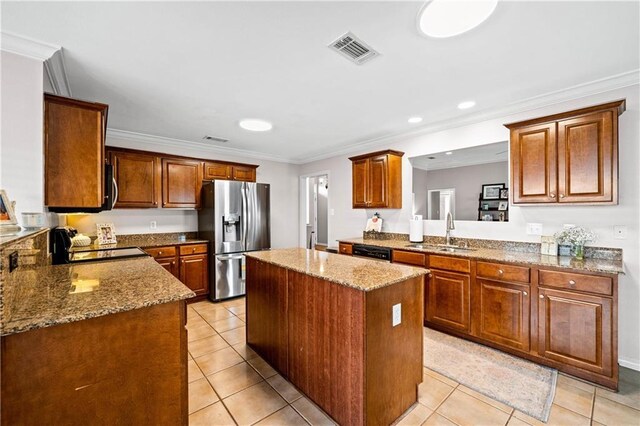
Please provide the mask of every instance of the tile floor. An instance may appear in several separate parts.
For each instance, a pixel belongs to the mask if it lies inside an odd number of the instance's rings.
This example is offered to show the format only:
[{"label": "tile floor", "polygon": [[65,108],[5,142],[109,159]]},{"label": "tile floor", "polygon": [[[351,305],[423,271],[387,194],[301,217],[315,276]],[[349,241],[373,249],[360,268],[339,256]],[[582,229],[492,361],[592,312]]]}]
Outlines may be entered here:
[{"label": "tile floor", "polygon": [[[189,424],[194,425],[333,425],[331,419],[283,378],[245,344],[245,311],[244,298],[216,304],[206,301],[188,305],[189,390]],[[520,426],[545,424],[424,367],[424,381],[419,388],[419,402],[396,424],[405,425],[498,425]],[[619,393],[614,393],[564,375],[559,375],[554,402],[547,425],[607,425],[612,426],[633,425],[640,426],[640,372],[621,368]]]}]

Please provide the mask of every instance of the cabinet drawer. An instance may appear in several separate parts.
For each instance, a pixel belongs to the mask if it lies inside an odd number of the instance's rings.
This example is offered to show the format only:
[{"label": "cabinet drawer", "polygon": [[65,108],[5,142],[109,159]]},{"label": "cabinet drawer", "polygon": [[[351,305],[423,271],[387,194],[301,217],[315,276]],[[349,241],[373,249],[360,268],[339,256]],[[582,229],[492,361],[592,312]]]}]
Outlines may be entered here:
[{"label": "cabinet drawer", "polygon": [[397,250],[393,250],[392,255],[392,261],[395,263],[402,263],[417,266],[424,267],[426,264],[426,254],[422,253],[407,251]]},{"label": "cabinet drawer", "polygon": [[144,249],[145,252],[154,258],[161,258],[174,257],[176,254],[176,247],[172,246],[168,246],[166,247],[162,247],[150,248]]},{"label": "cabinet drawer", "polygon": [[340,243],[339,244],[339,253],[342,254],[351,255],[352,253],[352,244]]},{"label": "cabinet drawer", "polygon": [[193,245],[183,245],[179,247],[179,252],[181,256],[187,255],[207,253],[208,249],[207,248],[207,244],[197,244]]},{"label": "cabinet drawer", "polygon": [[469,273],[471,268],[470,267],[470,260],[466,259],[453,257],[436,255],[429,255],[429,261],[428,266],[431,268]]},{"label": "cabinet drawer", "polygon": [[476,275],[480,277],[499,280],[502,281],[530,283],[530,268],[496,263],[481,262],[477,262],[477,266]]},{"label": "cabinet drawer", "polygon": [[612,279],[609,277],[598,276],[570,273],[554,271],[539,270],[539,285],[587,292],[608,295],[612,295]]}]

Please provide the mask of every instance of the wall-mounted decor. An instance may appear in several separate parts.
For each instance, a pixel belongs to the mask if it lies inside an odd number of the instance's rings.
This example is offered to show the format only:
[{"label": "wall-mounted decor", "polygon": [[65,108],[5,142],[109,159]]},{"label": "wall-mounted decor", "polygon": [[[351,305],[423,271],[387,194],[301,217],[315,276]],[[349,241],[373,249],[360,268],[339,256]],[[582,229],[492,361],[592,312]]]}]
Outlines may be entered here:
[{"label": "wall-mounted decor", "polygon": [[505,188],[505,183],[499,184],[482,184],[482,199],[500,199],[501,190]]},{"label": "wall-mounted decor", "polygon": [[101,223],[96,224],[97,230],[97,240],[99,245],[111,244],[115,244],[117,243],[116,239],[115,228],[113,223]]},{"label": "wall-mounted decor", "polygon": [[500,199],[508,199],[509,197],[509,189],[507,188],[505,188],[500,190]]},{"label": "wall-mounted decor", "polygon": [[508,201],[500,201],[498,206],[498,210],[501,211],[506,211],[508,208]]}]

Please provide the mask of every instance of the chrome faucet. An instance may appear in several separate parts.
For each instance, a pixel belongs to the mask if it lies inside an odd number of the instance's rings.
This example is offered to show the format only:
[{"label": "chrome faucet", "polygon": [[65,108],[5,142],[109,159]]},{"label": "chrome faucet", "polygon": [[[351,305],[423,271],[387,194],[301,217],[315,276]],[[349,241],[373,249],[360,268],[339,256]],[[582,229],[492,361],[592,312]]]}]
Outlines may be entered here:
[{"label": "chrome faucet", "polygon": [[454,221],[451,212],[448,212],[446,218],[446,230],[445,241],[445,245],[451,245],[451,237],[450,232],[455,229]]}]

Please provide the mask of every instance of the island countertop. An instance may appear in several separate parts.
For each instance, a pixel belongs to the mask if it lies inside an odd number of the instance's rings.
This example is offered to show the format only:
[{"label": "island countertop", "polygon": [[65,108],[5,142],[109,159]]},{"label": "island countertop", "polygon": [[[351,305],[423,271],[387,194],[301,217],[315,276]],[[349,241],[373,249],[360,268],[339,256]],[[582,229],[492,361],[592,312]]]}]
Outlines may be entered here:
[{"label": "island countertop", "polygon": [[475,247],[469,251],[460,251],[453,253],[443,252],[441,248],[424,243],[423,248],[412,247],[409,241],[403,240],[384,240],[355,238],[341,239],[338,242],[350,244],[360,244],[383,247],[400,250],[462,257],[480,260],[486,260],[533,265],[542,267],[546,266],[571,269],[579,271],[618,274],[625,274],[622,260],[587,258],[580,261],[569,256],[552,256],[536,253],[494,249],[481,247]]},{"label": "island countertop", "polygon": [[289,248],[245,253],[246,256],[268,263],[363,291],[369,291],[404,281],[408,279],[427,274],[427,269],[388,263],[380,261],[357,258],[302,248]]},{"label": "island countertop", "polygon": [[9,300],[5,300],[0,332],[2,336],[136,309],[190,298],[195,294],[150,257],[108,261],[79,264],[51,265],[15,271],[15,285]]}]

